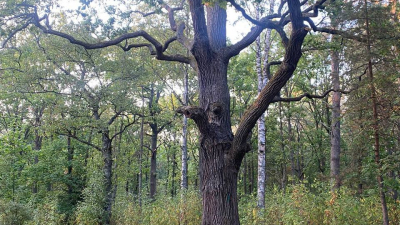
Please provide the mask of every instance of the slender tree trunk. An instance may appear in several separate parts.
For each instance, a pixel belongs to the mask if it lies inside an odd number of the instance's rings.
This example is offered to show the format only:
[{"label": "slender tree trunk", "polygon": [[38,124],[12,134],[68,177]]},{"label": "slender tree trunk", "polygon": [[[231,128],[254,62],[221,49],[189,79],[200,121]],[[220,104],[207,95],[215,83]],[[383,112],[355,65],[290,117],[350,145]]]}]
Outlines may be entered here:
[{"label": "slender tree trunk", "polygon": [[371,93],[372,104],[373,114],[373,122],[374,144],[374,148],[375,162],[378,168],[378,173],[377,178],[379,189],[382,209],[383,219],[383,225],[389,225],[389,219],[386,200],[384,189],[383,181],[383,177],[381,173],[381,169],[380,154],[379,128],[379,122],[377,105],[378,105],[377,99],[376,88],[375,88],[371,56],[371,48],[370,37],[369,22],[368,11],[367,0],[364,0],[365,8],[367,40],[367,46],[368,68],[368,73],[370,85]]},{"label": "slender tree trunk", "polygon": [[[341,139],[340,130],[340,109],[341,93],[338,91],[334,91],[332,97],[332,111],[331,134],[331,141],[330,164],[330,170],[331,184],[332,190],[336,189],[340,187],[340,150],[341,152],[340,143],[340,137]],[[332,83],[333,89],[338,90],[340,89],[339,70],[339,52],[336,50],[332,50],[330,56],[331,54],[331,73]],[[332,37],[333,42],[337,41],[338,38],[336,36]]]},{"label": "slender tree trunk", "polygon": [[154,89],[154,85],[152,84],[150,89],[149,106],[148,104],[151,118],[153,118],[151,123],[149,123],[152,132],[151,137],[151,144],[150,171],[150,197],[153,201],[155,198],[156,191],[157,185],[157,147],[158,137],[159,131],[160,133],[163,128],[163,127],[158,128],[158,124],[155,119],[157,115],[157,111],[153,108],[158,105],[158,103],[160,96],[160,91],[155,91]]},{"label": "slender tree trunk", "polygon": [[[34,148],[33,146],[34,151],[38,151],[37,152],[41,150],[43,137],[40,135],[39,128],[41,125],[41,120],[43,113],[44,107],[37,107],[34,109],[34,113],[35,119],[33,126],[34,126],[34,135],[35,133],[34,140]],[[37,178],[36,178],[32,188],[32,193],[38,193],[38,187]],[[39,158],[37,154],[34,157],[34,164],[36,164],[39,162]]]},{"label": "slender tree trunk", "polygon": [[300,143],[301,139],[299,127],[300,127],[300,123],[298,117],[296,120],[296,124],[297,142],[297,150],[296,165],[297,177],[301,182],[303,179],[303,159],[302,148]]},{"label": "slender tree trunk", "polygon": [[150,198],[153,199],[155,198],[157,183],[156,177],[157,175],[157,143],[158,135],[157,131],[154,131],[154,129],[151,138],[151,150],[150,169]]},{"label": "slender tree trunk", "polygon": [[175,183],[176,169],[177,165],[176,158],[176,154],[175,150],[172,154],[172,174],[171,178],[172,176],[171,183],[171,197],[174,197],[175,195]]},{"label": "slender tree trunk", "polygon": [[284,191],[286,188],[287,173],[286,170],[286,157],[284,141],[283,126],[283,121],[282,108],[282,104],[283,103],[279,102],[279,117],[280,119],[279,126],[281,142],[280,145],[281,149],[281,153],[283,157],[281,164],[281,176],[282,174],[281,181],[281,187]]},{"label": "slender tree trunk", "polygon": [[104,183],[105,189],[105,204],[104,208],[106,215],[104,215],[105,219],[104,217],[105,224],[110,224],[111,220],[112,206],[114,200],[113,197],[113,184],[112,179],[113,175],[112,166],[113,168],[112,150],[112,141],[109,137],[109,130],[105,129],[102,134],[102,154],[104,162],[103,171],[105,179]]},{"label": "slender tree trunk", "polygon": [[[188,187],[188,165],[187,138],[187,120],[186,116],[183,116],[183,127],[181,143],[182,143],[181,148],[181,189],[187,189]],[[183,102],[186,107],[188,103],[188,73],[185,69],[184,72],[184,83]]]},{"label": "slender tree trunk", "polygon": [[69,181],[67,184],[67,192],[69,196],[71,196],[73,192],[73,186],[72,181],[73,183],[72,173],[73,165],[72,167],[72,162],[74,154],[74,149],[71,143],[71,138],[69,135],[67,138],[67,148],[68,154],[67,158],[68,162],[67,173],[67,178]]},{"label": "slender tree trunk", "polygon": [[[142,159],[143,155],[144,139],[144,119],[143,115],[141,119],[140,132],[140,140],[139,159],[139,165],[138,184],[138,197],[139,205],[141,208],[142,204],[142,176],[143,178],[142,171]],[[144,113],[144,103],[143,86],[142,89],[142,116]]]},{"label": "slender tree trunk", "polygon": [[[265,208],[265,197],[266,169],[265,153],[266,151],[266,141],[265,118],[265,114],[264,112],[258,121],[258,167],[257,190],[257,206],[260,208]],[[261,51],[261,38],[259,37],[257,38],[256,43],[257,47],[256,52],[256,65],[258,77],[258,94],[263,89],[268,81],[268,78],[266,72],[266,68],[269,60],[269,56],[271,41],[271,29],[267,29],[264,42],[265,42],[263,68],[261,65],[261,60],[262,56]],[[272,0],[270,3],[269,13],[272,14],[274,7],[274,0]],[[259,14],[259,10],[258,8],[257,17]]]}]

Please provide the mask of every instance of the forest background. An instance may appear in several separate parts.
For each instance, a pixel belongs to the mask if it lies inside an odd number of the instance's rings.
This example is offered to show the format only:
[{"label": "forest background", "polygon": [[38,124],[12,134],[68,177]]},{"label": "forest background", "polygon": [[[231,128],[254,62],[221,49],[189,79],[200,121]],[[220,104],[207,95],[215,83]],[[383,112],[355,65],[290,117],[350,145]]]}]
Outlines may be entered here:
[{"label": "forest background", "polygon": [[[7,0],[0,3],[0,35],[2,43],[0,65],[0,224],[200,224],[206,224],[207,195],[204,190],[203,151],[204,134],[190,107],[202,104],[201,81],[195,46],[198,32],[191,3],[199,1],[81,1],[72,8],[61,10],[58,1],[29,1]],[[241,129],[241,123],[268,83],[277,77],[289,51],[282,32],[288,34],[297,29],[293,9],[297,2],[303,12],[310,8],[320,12],[307,19],[304,13],[301,22],[309,26],[301,50],[302,55],[295,70],[246,139],[246,151],[237,172],[237,192],[239,217],[241,224],[382,224],[400,224],[400,107],[399,34],[400,4],[397,0],[387,1],[225,1],[200,1],[207,9],[230,10],[244,13],[240,20],[257,30],[264,18],[273,15],[271,24],[281,24],[283,29],[263,27],[257,38],[230,59],[226,79],[229,89],[229,112],[232,134]],[[224,108],[213,103],[209,120]],[[237,46],[228,36],[227,46]],[[232,197],[228,194],[222,199],[229,202]]]}]

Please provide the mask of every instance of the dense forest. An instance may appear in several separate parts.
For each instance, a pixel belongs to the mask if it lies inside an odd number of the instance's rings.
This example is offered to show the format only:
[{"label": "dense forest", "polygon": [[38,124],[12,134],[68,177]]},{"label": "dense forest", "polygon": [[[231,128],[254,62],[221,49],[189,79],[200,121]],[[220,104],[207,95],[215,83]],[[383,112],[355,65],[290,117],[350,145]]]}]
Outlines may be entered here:
[{"label": "dense forest", "polygon": [[40,0],[0,0],[0,224],[230,224],[400,224],[400,0],[283,0],[82,0],[76,1]]}]

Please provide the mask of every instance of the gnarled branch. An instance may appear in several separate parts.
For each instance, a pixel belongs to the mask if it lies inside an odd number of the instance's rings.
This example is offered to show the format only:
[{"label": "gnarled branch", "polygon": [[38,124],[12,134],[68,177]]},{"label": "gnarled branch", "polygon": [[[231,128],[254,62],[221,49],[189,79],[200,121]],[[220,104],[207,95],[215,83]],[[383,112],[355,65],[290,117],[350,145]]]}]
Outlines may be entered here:
[{"label": "gnarled branch", "polygon": [[313,94],[305,93],[301,95],[296,97],[284,98],[277,96],[273,99],[271,103],[278,102],[291,102],[300,101],[304,98],[315,99],[321,99],[326,97],[329,93],[334,92],[339,92],[345,94],[347,94],[351,92],[353,90],[347,90],[349,91],[338,89],[340,90],[330,89],[321,94],[322,95],[317,95]]}]

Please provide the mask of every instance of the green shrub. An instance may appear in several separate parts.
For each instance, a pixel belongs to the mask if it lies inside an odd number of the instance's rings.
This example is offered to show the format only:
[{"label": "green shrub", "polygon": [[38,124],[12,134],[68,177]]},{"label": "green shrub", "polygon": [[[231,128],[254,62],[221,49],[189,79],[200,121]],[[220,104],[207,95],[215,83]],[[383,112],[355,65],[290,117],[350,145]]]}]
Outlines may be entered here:
[{"label": "green shrub", "polygon": [[[160,196],[153,202],[144,199],[141,209],[134,201],[120,200],[115,204],[113,211],[113,220],[115,224],[125,225],[138,224],[160,225],[181,224],[185,224],[190,225],[195,224],[199,224],[201,220],[201,201],[198,192],[193,190],[189,190],[174,198],[167,196]],[[129,197],[124,199],[130,199]]]},{"label": "green shrub", "polygon": [[12,201],[4,202],[0,200],[0,224],[3,225],[21,225],[28,221],[32,218],[32,213],[29,208],[22,204]]}]

